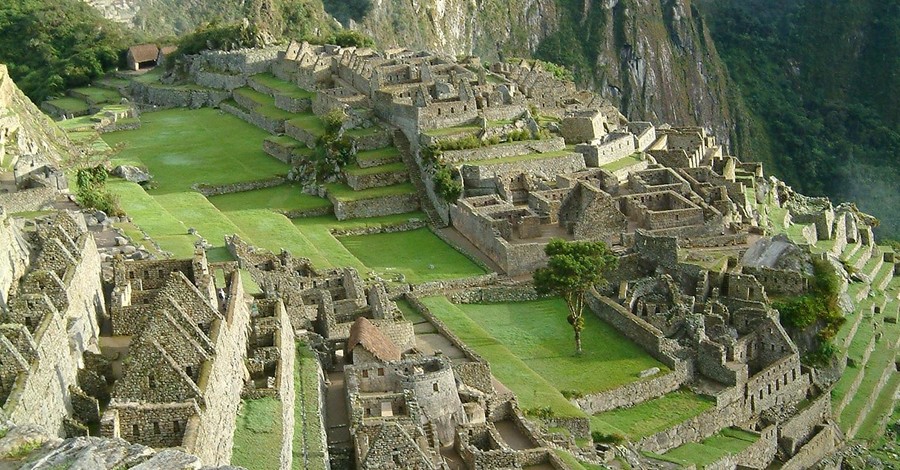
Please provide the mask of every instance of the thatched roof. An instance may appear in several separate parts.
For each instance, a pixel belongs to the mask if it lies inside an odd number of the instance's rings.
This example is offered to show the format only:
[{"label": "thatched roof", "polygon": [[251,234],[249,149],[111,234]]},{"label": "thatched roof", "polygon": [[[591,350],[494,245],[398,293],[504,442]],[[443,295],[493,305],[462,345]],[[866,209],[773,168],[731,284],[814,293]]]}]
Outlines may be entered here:
[{"label": "thatched roof", "polygon": [[351,327],[346,349],[346,354],[350,354],[357,346],[361,346],[367,351],[380,360],[385,362],[399,360],[401,356],[401,352],[395,343],[385,335],[370,321],[364,317],[359,317]]},{"label": "thatched roof", "polygon": [[154,44],[143,44],[133,46],[128,49],[128,53],[135,62],[141,62],[156,61],[159,54],[159,48]]}]

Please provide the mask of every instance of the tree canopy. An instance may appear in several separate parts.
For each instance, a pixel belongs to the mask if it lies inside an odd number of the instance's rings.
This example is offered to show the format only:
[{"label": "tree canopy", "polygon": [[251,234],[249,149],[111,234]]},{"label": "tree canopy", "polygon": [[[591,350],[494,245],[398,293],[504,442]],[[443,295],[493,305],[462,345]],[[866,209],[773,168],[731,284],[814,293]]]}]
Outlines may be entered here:
[{"label": "tree canopy", "polygon": [[119,25],[103,18],[98,11],[80,0],[6,0],[0,3],[0,62],[7,64],[12,77],[22,91],[36,103],[70,88],[86,85],[120,63],[122,53],[131,40],[128,33]]},{"label": "tree canopy", "polygon": [[549,258],[547,267],[536,270],[533,275],[535,287],[539,294],[559,294],[565,301],[569,310],[568,321],[573,326],[577,354],[582,353],[581,332],[584,327],[583,311],[587,292],[592,288],[605,283],[605,274],[618,265],[618,259],[603,242],[569,242],[562,239],[552,239],[545,248],[545,252]]}]

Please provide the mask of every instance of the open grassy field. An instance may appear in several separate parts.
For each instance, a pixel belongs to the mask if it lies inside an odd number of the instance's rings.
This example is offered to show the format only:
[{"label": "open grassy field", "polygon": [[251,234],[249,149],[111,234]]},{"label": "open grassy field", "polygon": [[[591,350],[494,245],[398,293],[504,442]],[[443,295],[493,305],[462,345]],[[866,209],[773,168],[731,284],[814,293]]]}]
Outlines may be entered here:
[{"label": "open grassy field", "polygon": [[121,143],[125,146],[113,159],[113,164],[132,164],[146,166],[153,175],[158,186],[152,194],[186,191],[195,183],[224,184],[262,179],[287,173],[288,165],[264,153],[262,149],[262,142],[267,133],[233,116],[214,109],[204,108],[196,110],[177,109],[146,113],[141,116],[142,125],[140,129],[103,134],[103,138],[111,147]]},{"label": "open grassy field", "polygon": [[693,417],[715,406],[714,399],[702,396],[686,390],[679,390],[631,407],[618,409],[598,414],[591,417],[591,430],[610,435],[617,434],[631,440],[637,440],[664,430]]},{"label": "open grassy field", "polygon": [[453,305],[444,297],[424,298],[426,305],[464,341],[491,363],[493,374],[507,387],[516,393],[524,409],[550,407],[557,416],[585,416],[563,396],[562,391],[586,394],[607,390],[638,380],[637,373],[651,367],[659,367],[665,374],[668,369],[618,333],[610,326],[592,315],[585,316],[584,351],[582,356],[575,356],[573,333],[566,319],[566,308],[561,299],[553,299],[516,303]]},{"label": "open grassy field", "polygon": [[91,101],[96,104],[103,103],[118,103],[122,97],[120,93],[114,90],[98,87],[83,87],[74,89],[71,91],[86,96]]},{"label": "open grassy field", "polygon": [[402,273],[408,281],[414,283],[437,280],[468,277],[484,274],[484,270],[450,246],[425,227],[413,231],[342,237],[338,239],[347,249],[367,266],[388,277],[393,273]]},{"label": "open grassy field", "polygon": [[249,468],[279,468],[282,434],[281,402],[273,398],[266,397],[253,400],[244,400],[238,414],[234,436],[234,442],[232,464]]},{"label": "open grassy field", "polygon": [[49,100],[48,103],[61,109],[73,113],[86,113],[90,107],[85,101],[72,97],[63,97],[57,99]]}]

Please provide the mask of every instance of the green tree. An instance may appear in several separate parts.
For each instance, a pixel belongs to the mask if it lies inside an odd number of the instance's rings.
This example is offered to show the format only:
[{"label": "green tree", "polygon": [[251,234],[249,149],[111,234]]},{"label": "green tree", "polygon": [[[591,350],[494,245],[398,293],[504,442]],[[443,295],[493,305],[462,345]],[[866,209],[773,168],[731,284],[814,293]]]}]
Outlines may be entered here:
[{"label": "green tree", "polygon": [[605,283],[605,274],[618,265],[618,260],[604,242],[569,242],[562,239],[552,239],[546,247],[545,252],[549,258],[547,267],[536,270],[532,277],[538,294],[556,294],[563,297],[569,310],[568,321],[573,326],[577,353],[582,354],[581,332],[584,327],[583,314],[587,292],[592,288]]}]

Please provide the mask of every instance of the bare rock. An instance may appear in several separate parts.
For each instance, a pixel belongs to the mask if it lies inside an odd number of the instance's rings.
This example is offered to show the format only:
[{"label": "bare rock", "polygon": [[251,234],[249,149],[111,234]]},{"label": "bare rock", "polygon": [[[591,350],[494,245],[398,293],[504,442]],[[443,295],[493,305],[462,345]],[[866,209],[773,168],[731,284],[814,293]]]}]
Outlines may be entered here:
[{"label": "bare rock", "polygon": [[113,169],[112,174],[134,183],[144,183],[152,180],[152,175],[148,172],[138,167],[127,165],[119,165]]},{"label": "bare rock", "polygon": [[639,374],[639,378],[645,378],[653,376],[659,373],[661,368],[655,367],[641,371]]}]

